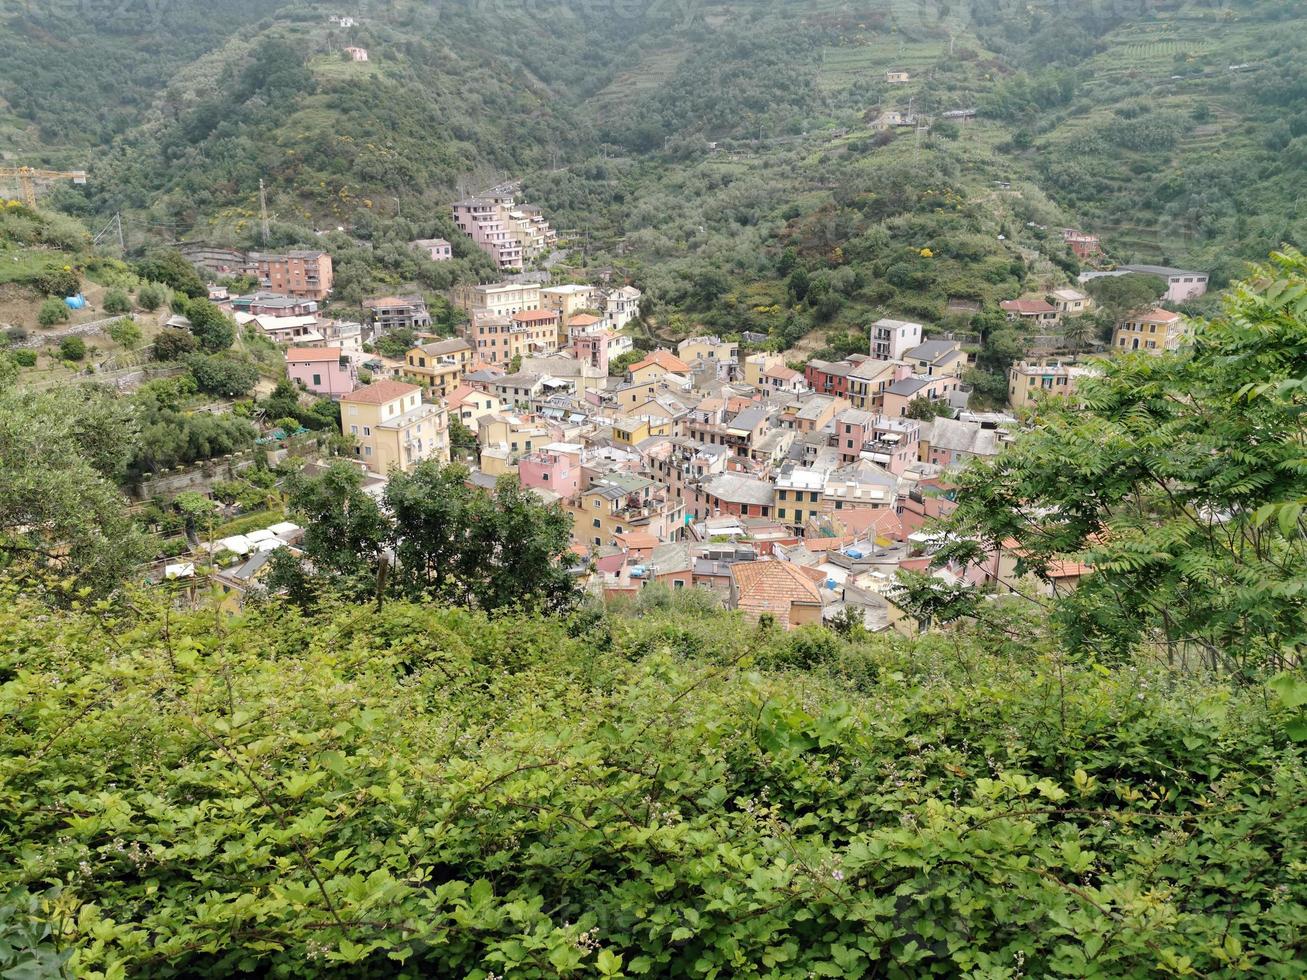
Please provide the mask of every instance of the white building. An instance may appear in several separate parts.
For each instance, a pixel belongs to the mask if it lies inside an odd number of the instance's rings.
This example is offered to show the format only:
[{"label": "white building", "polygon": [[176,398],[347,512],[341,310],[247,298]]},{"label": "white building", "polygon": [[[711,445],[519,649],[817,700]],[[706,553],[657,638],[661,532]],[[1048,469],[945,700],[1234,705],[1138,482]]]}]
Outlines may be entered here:
[{"label": "white building", "polygon": [[614,330],[620,330],[632,320],[638,318],[640,311],[639,307],[642,294],[639,289],[628,285],[608,292],[604,299],[604,312],[609,327]]},{"label": "white building", "polygon": [[878,360],[901,360],[905,352],[921,344],[923,326],[918,323],[882,318],[872,325],[870,331],[870,356]]}]

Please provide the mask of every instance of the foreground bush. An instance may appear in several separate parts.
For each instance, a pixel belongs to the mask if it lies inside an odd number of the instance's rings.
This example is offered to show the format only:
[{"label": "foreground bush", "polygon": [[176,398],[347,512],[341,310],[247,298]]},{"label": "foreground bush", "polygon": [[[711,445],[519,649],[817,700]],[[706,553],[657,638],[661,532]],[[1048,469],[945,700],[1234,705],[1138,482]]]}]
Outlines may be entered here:
[{"label": "foreground bush", "polygon": [[760,630],[705,603],[645,609],[634,619],[584,609],[567,622],[483,615],[405,603],[344,607],[315,619],[279,607],[224,623],[209,612],[120,618],[106,608],[55,614],[7,591],[0,600],[0,886],[9,917],[0,920],[0,958],[64,957],[76,976],[474,976],[1006,976],[1303,975],[1307,918],[1307,773],[1275,700],[1138,665],[1110,672],[1069,663],[1039,645],[957,635],[911,641]]}]

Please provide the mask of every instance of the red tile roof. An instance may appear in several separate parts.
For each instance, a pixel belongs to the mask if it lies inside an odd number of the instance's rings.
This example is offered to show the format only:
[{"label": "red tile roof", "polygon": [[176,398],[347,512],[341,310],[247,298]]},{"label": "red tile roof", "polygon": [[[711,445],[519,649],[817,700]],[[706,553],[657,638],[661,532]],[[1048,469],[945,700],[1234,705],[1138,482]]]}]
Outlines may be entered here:
[{"label": "red tile roof", "polygon": [[690,365],[665,350],[656,350],[632,366],[628,371],[635,372],[650,366],[658,366],[669,372],[676,373],[682,373],[690,370]]},{"label": "red tile roof", "polygon": [[591,326],[599,322],[602,318],[589,314],[579,313],[568,318],[568,326]]},{"label": "red tile roof", "polygon": [[303,348],[291,347],[286,350],[286,361],[308,361],[312,362],[325,361],[338,361],[342,355],[342,348]]},{"label": "red tile roof", "polygon": [[512,315],[511,319],[518,322],[527,323],[533,323],[557,320],[559,316],[558,310],[537,310],[521,311]]},{"label": "red tile roof", "polygon": [[421,391],[418,386],[402,382],[390,380],[383,380],[370,384],[342,397],[342,401],[363,404],[379,405]]},{"label": "red tile roof", "polygon": [[763,613],[771,614],[781,626],[789,629],[791,610],[794,603],[820,606],[822,600],[817,584],[797,566],[785,561],[754,561],[734,564],[730,567],[737,597],[737,606],[748,618],[756,620]]},{"label": "red tile roof", "polygon": [[1020,314],[1038,314],[1055,313],[1058,309],[1041,299],[1034,300],[1020,300],[1004,301],[999,304],[1005,312],[1014,312]]},{"label": "red tile roof", "polygon": [[1138,314],[1133,319],[1144,322],[1169,323],[1174,322],[1181,318],[1179,314],[1159,308],[1156,308],[1146,313]]}]

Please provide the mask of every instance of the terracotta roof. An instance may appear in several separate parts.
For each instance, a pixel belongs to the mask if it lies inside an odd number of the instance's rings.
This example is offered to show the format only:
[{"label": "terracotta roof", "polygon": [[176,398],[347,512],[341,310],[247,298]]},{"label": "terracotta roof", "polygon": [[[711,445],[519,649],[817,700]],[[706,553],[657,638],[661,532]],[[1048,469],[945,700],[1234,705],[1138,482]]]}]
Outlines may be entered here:
[{"label": "terracotta roof", "polygon": [[1057,312],[1056,308],[1041,299],[1034,300],[1019,300],[1003,301],[1000,305],[1004,311],[1022,314],[1032,314],[1053,313]]},{"label": "terracotta roof", "polygon": [[783,628],[789,628],[791,611],[794,603],[820,606],[822,600],[817,584],[794,564],[783,561],[756,561],[737,563],[731,566],[731,574],[735,587],[737,608],[744,612],[747,618],[755,620],[763,613],[770,613]]},{"label": "terracotta roof", "polygon": [[634,372],[650,366],[659,366],[670,372],[677,373],[682,373],[690,370],[690,365],[665,350],[656,350],[632,366],[629,371]]},{"label": "terracotta roof", "polygon": [[542,309],[538,310],[520,311],[512,315],[511,319],[518,322],[529,323],[543,322],[557,319],[559,316],[559,312],[555,310]]},{"label": "terracotta roof", "polygon": [[1134,319],[1144,322],[1171,323],[1181,318],[1179,314],[1159,308],[1155,308],[1149,312],[1135,315]]},{"label": "terracotta roof", "polygon": [[374,308],[421,305],[423,302],[421,298],[413,296],[407,298],[392,296],[387,296],[364,300],[362,305],[366,308]]},{"label": "terracotta roof", "polygon": [[769,368],[763,372],[764,376],[789,381],[801,377],[800,372],[794,370],[785,365],[779,365]]},{"label": "terracotta roof", "polygon": [[358,389],[348,395],[342,396],[342,400],[355,403],[379,405],[421,391],[419,387],[411,384],[390,380],[378,381]]},{"label": "terracotta roof", "polygon": [[286,361],[338,361],[342,355],[342,348],[301,348],[291,347],[286,350]]},{"label": "terracotta roof", "polygon": [[601,321],[601,318],[590,314],[579,313],[568,318],[568,326],[591,326]]},{"label": "terracotta roof", "polygon": [[635,549],[642,550],[655,548],[662,542],[654,535],[646,531],[633,531],[614,535],[614,540],[628,549]]}]

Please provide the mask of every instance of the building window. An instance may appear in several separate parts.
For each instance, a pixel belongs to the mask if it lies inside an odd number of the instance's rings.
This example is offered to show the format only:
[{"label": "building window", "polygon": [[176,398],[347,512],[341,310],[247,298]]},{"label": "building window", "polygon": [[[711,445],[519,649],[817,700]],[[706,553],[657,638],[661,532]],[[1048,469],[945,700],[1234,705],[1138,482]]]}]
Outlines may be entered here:
[{"label": "building window", "polygon": [[370,427],[364,425],[363,430],[363,434],[365,437],[371,435]]},{"label": "building window", "polygon": [[351,425],[350,428],[351,434],[357,436],[359,432],[358,425]]},{"label": "building window", "polygon": [[364,449],[364,454],[369,457],[372,456],[372,447],[366,446]]},{"label": "building window", "polygon": [[320,374],[312,374],[312,384],[316,386],[321,385],[321,378]]}]

